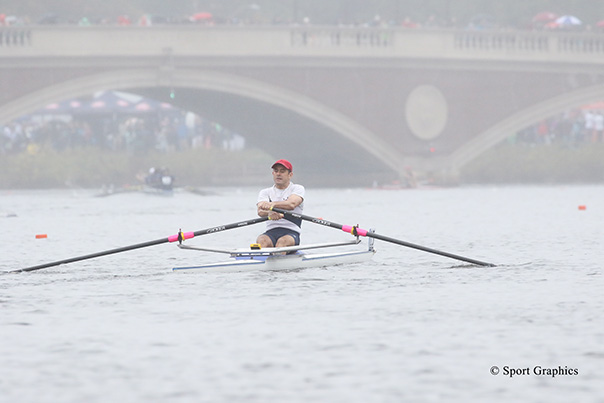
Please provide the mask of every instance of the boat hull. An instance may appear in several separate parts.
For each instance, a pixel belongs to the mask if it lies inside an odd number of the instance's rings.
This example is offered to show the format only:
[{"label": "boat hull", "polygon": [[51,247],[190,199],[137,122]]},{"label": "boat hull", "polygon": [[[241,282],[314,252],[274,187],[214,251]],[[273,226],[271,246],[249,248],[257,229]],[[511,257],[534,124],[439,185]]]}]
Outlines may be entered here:
[{"label": "boat hull", "polygon": [[292,270],[317,267],[327,267],[354,264],[370,261],[375,254],[375,250],[365,250],[361,251],[334,252],[326,253],[315,253],[309,254],[301,253],[282,255],[258,256],[240,257],[234,260],[217,263],[196,266],[182,267],[175,267],[172,271],[185,272],[242,272],[262,270],[273,271]]}]

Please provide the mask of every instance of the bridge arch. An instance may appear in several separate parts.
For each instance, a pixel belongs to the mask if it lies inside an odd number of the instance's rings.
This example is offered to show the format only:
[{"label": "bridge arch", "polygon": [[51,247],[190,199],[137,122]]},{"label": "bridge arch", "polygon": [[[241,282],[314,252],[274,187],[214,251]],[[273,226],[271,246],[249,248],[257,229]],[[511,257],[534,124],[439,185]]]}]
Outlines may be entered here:
[{"label": "bridge arch", "polygon": [[604,85],[600,84],[589,87],[583,88],[537,103],[509,116],[493,125],[481,133],[472,140],[452,154],[447,162],[449,167],[454,167],[455,171],[467,164],[483,153],[511,135],[535,123],[571,108],[600,101],[604,98]]},{"label": "bridge arch", "polygon": [[[339,159],[349,148],[350,154],[347,158],[370,166],[378,170],[387,170],[400,175],[403,170],[400,156],[374,133],[348,117],[300,93],[248,78],[214,71],[186,69],[166,70],[154,68],[116,70],[83,76],[46,87],[4,105],[0,110],[0,120],[5,122],[31,112],[52,102],[86,95],[103,90],[129,91],[171,103],[209,118],[216,117],[220,123],[229,126],[229,113],[211,113],[209,117],[205,108],[213,109],[214,101],[198,102],[200,92],[209,95],[223,94],[232,102],[237,99],[264,107],[282,110],[299,117],[299,121],[310,122],[305,128],[322,128],[321,134],[311,135],[294,130],[287,136],[275,141],[258,133],[267,127],[251,125],[251,134],[260,137],[266,151],[275,155],[296,155],[292,158],[320,165],[325,158],[305,157],[299,147],[292,148],[288,145],[296,134],[304,136],[317,145],[313,148],[306,144],[305,151],[313,150],[319,155],[332,154],[329,159]],[[168,95],[171,89],[176,89],[176,100],[171,100]],[[340,137],[339,141],[326,141],[326,136]],[[353,147],[340,148],[344,142]],[[329,145],[337,147],[329,150]],[[242,129],[243,134],[250,133]]]},{"label": "bridge arch", "polygon": [[[3,91],[0,95],[0,123],[49,102],[106,89],[120,89],[168,101],[230,127],[272,154],[287,155],[319,173],[348,174],[358,183],[377,172],[389,174],[375,179],[382,180],[404,175],[404,167],[410,166],[420,178],[424,173],[434,177],[450,174],[512,132],[572,103],[570,99],[556,106],[556,98],[562,95],[604,83],[604,39],[593,33],[533,32],[518,31],[469,33],[457,30],[419,30],[334,27],[198,27],[178,25],[146,28],[128,27],[27,27],[29,40],[16,46],[0,47]],[[428,85],[437,88],[444,98],[441,124],[435,125],[434,109],[426,108],[425,120],[435,131],[419,134],[412,116],[418,116],[412,101],[415,87]],[[177,87],[176,100],[167,99],[171,87]],[[385,35],[390,39],[386,42],[369,40]]]}]

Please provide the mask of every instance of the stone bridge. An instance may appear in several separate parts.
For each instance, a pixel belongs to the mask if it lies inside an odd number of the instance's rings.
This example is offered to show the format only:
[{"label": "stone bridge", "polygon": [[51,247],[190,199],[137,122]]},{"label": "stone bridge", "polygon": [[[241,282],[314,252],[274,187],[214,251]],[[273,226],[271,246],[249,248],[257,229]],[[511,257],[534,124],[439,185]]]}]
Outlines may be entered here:
[{"label": "stone bridge", "polygon": [[245,135],[249,142],[275,156],[290,158],[308,174],[327,179],[346,174],[360,177],[404,176],[407,169],[454,179],[461,167],[517,130],[571,107],[604,99],[604,34],[507,31],[420,30],[319,27],[212,27],[186,26],[125,27],[0,27],[0,125],[50,103],[103,90],[127,91],[165,101],[197,113]]}]

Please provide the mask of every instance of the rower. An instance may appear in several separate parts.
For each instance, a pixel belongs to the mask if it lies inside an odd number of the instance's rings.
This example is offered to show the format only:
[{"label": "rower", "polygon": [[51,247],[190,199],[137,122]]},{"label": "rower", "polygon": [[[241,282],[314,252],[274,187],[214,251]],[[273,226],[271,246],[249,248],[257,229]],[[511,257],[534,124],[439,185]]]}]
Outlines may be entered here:
[{"label": "rower", "polygon": [[262,189],[259,193],[257,201],[257,212],[260,217],[264,217],[268,216],[266,231],[257,237],[256,243],[260,245],[261,248],[294,246],[300,244],[301,219],[285,217],[281,214],[270,210],[275,207],[300,214],[303,212],[303,206],[305,189],[302,185],[294,184],[291,180],[293,176],[293,167],[291,163],[284,159],[280,159],[272,165],[273,186],[268,188]]}]

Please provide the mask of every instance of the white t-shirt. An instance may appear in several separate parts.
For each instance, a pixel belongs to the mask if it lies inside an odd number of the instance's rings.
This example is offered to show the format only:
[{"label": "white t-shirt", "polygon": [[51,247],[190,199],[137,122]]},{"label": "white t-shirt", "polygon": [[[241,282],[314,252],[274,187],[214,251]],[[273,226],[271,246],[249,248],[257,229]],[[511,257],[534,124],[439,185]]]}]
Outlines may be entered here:
[{"label": "white t-shirt", "polygon": [[[279,189],[273,185],[272,187],[263,189],[259,192],[257,203],[264,201],[275,202],[287,200],[292,195],[296,195],[304,199],[305,189],[302,185],[295,184],[291,182],[286,189]],[[278,227],[287,228],[300,233],[301,229],[301,219],[299,220],[288,218],[284,218],[279,220],[271,220],[267,221],[267,230]],[[293,210],[294,213],[303,214],[303,202]]]}]

